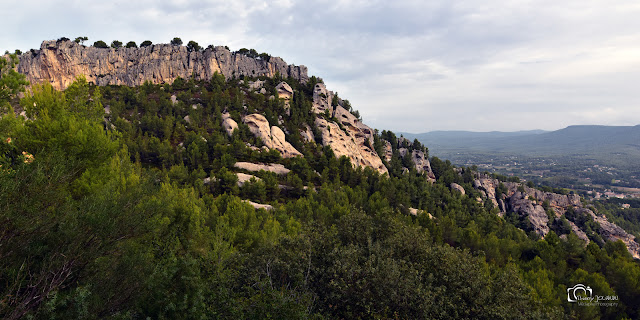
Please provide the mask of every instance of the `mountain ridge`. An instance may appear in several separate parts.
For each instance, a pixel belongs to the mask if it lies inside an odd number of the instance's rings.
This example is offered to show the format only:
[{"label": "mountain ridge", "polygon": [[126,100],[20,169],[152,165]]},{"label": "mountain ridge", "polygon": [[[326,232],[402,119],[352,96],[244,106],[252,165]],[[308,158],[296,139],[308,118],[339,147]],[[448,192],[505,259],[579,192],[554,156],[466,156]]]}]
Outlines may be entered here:
[{"label": "mountain ridge", "polygon": [[186,46],[167,44],[158,44],[137,48],[104,48],[88,47],[69,40],[60,39],[41,42],[40,50],[32,50],[20,55],[17,71],[25,75],[31,83],[46,81],[51,83],[53,87],[59,90],[65,89],[69,85],[80,75],[84,75],[88,81],[98,85],[123,85],[132,86],[141,85],[148,81],[155,84],[171,83],[178,77],[185,79],[194,78],[200,80],[208,80],[217,72],[224,75],[226,79],[248,76],[256,77],[261,76],[273,77],[277,74],[304,82],[308,80],[306,65],[289,65],[280,57],[253,57],[237,52],[231,52],[228,48],[221,46],[211,46],[203,50],[189,51]]},{"label": "mountain ridge", "polygon": [[468,149],[489,152],[501,152],[526,154],[532,156],[573,153],[578,154],[593,152],[595,148],[601,148],[601,152],[610,152],[619,149],[640,153],[640,125],[631,126],[579,125],[574,125],[554,131],[544,131],[490,132],[450,131],[435,131],[417,134],[409,133],[402,133],[405,137],[412,139],[416,138],[422,142],[429,145],[431,150],[435,153],[460,149]]}]

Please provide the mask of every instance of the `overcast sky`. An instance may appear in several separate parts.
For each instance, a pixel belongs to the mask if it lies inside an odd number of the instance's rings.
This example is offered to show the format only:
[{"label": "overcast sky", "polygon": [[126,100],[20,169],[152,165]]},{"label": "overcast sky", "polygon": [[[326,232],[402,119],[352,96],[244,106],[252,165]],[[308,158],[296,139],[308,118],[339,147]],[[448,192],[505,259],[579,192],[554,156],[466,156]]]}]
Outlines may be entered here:
[{"label": "overcast sky", "polygon": [[536,129],[553,130],[576,124],[640,125],[640,2],[632,0],[542,0],[520,1],[497,0],[467,1],[445,0],[408,1],[286,0],[267,1],[239,0],[231,1],[147,0],[95,1],[24,0],[13,2],[0,11],[0,52],[39,48],[41,41],[67,37],[88,36],[90,45],[97,40],[166,43],[176,36],[184,41],[195,40],[201,45],[226,45],[235,50],[244,47],[282,57],[289,63],[307,65],[310,74],[323,78],[329,89],[337,92],[359,110],[366,124],[375,128],[417,133],[436,130],[509,131]]}]

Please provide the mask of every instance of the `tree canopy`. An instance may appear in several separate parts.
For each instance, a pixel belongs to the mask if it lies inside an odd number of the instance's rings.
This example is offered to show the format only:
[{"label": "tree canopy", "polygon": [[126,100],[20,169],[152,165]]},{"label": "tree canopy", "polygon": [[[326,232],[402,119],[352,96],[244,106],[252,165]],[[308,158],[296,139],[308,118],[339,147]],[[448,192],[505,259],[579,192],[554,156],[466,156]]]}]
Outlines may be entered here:
[{"label": "tree canopy", "polygon": [[[388,175],[381,175],[370,168],[353,167],[347,157],[337,158],[331,148],[301,139],[299,128],[313,125],[312,98],[314,82],[303,84],[286,78],[295,95],[287,109],[280,99],[269,99],[240,81],[216,73],[211,80],[177,79],[171,84],[96,87],[81,76],[62,93],[47,83],[34,85],[19,102],[14,93],[22,91],[23,82],[4,101],[24,110],[26,117],[2,113],[0,126],[0,319],[146,318],[299,319],[599,319],[637,318],[640,304],[640,265],[630,257],[623,242],[583,243],[571,230],[561,236],[552,231],[543,239],[528,234],[494,209],[476,201],[476,194],[464,196],[449,189],[450,182],[472,190],[465,168],[455,168],[449,161],[431,158],[436,182],[415,170],[404,170],[394,132],[375,133],[376,146],[383,139],[395,139]],[[285,159],[275,150],[265,150],[241,118],[250,112],[260,113],[290,133],[286,138],[305,156]],[[567,289],[579,283],[591,286],[598,295],[619,297],[616,306],[578,306],[567,301]],[[281,164],[291,171],[287,174],[239,169],[238,162]],[[230,136],[222,125],[223,110],[239,124]],[[281,79],[262,78],[267,93],[273,92]],[[592,222],[570,212],[568,216],[588,226]],[[257,209],[248,201],[271,206]],[[254,176],[240,184],[241,174]]]},{"label": "tree canopy", "polygon": [[104,41],[100,40],[96,41],[95,41],[93,45],[96,48],[109,48],[109,47]]},{"label": "tree canopy", "polygon": [[170,41],[171,45],[173,45],[178,46],[183,44],[183,42],[180,37],[175,37]]}]

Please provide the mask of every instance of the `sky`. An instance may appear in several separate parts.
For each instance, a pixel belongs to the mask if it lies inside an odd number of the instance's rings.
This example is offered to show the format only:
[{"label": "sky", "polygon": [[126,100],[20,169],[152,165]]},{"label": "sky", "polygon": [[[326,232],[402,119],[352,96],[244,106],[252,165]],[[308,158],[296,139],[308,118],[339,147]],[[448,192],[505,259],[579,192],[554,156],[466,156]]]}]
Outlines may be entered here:
[{"label": "sky", "polygon": [[232,50],[251,48],[283,58],[287,63],[308,66],[309,74],[323,78],[327,87],[360,111],[365,124],[374,128],[416,133],[438,130],[511,131],[538,129],[553,130],[580,124],[616,125],[639,125],[640,118],[640,2],[629,0],[481,0],[366,1],[354,0],[279,0],[269,1],[247,0],[224,1],[208,0],[138,0],[132,1],[25,0],[14,2],[0,11],[0,52],[39,48],[42,41],[68,37],[87,36],[91,45],[95,40],[167,43],[174,37],[198,42],[201,46],[226,45]]}]

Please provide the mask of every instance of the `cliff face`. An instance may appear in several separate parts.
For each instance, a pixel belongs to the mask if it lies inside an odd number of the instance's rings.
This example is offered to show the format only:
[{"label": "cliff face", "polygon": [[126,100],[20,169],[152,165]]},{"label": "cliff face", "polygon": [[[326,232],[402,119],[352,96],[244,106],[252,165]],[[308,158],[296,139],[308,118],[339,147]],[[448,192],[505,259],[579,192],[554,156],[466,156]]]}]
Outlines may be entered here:
[{"label": "cliff face", "polygon": [[220,46],[197,52],[189,52],[185,46],[176,46],[168,44],[161,44],[138,48],[104,48],[86,47],[71,41],[44,41],[40,49],[21,55],[17,71],[25,75],[31,83],[49,82],[58,90],[64,89],[74,81],[77,76],[85,75],[88,81],[100,85],[122,85],[133,86],[142,85],[146,80],[155,83],[171,83],[178,77],[187,79],[193,76],[197,79],[206,80],[211,78],[216,71],[227,78],[245,76],[264,76],[273,77],[278,72],[284,77],[291,77],[303,82],[308,81],[307,68],[303,66],[287,65],[280,57],[272,57],[267,60],[255,58],[232,52]]},{"label": "cliff face", "polygon": [[382,174],[389,173],[380,157],[373,148],[373,129],[367,126],[339,104],[334,106],[331,105],[334,95],[332,91],[327,90],[323,83],[317,83],[314,89],[313,100],[313,111],[319,115],[329,110],[330,116],[338,122],[326,120],[320,117],[316,118],[315,125],[322,135],[323,145],[331,147],[335,154],[339,157],[344,155],[348,157],[355,166],[369,166]]}]

